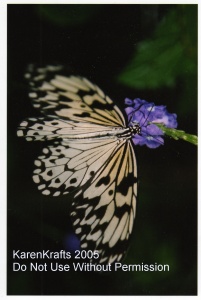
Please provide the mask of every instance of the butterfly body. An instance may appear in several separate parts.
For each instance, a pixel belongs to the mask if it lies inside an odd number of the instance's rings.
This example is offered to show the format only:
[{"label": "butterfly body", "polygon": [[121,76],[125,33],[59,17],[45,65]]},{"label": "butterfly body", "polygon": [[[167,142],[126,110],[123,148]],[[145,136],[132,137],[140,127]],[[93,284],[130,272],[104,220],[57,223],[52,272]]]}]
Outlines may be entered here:
[{"label": "butterfly body", "polygon": [[66,77],[57,73],[62,69],[57,66],[48,66],[44,68],[37,68],[30,66],[25,76],[30,81],[31,91],[29,95],[33,102],[34,107],[40,110],[45,117],[27,119],[20,124],[18,131],[18,136],[22,136],[28,141],[49,141],[50,143],[43,149],[43,153],[35,161],[35,168],[33,178],[42,194],[56,197],[73,193],[73,198],[71,215],[75,232],[80,239],[81,248],[91,250],[97,250],[100,258],[94,262],[105,264],[120,260],[124,257],[132,231],[136,210],[137,186],[137,166],[131,137],[140,131],[140,127],[137,123],[127,128],[123,114],[108,96],[98,87],[85,78],[74,76]]}]

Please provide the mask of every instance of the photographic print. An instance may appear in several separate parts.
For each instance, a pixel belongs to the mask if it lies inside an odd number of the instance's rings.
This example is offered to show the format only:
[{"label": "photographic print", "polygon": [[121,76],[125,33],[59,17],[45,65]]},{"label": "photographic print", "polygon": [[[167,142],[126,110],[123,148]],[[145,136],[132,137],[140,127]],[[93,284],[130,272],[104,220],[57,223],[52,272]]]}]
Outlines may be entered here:
[{"label": "photographic print", "polygon": [[8,101],[7,110],[8,129],[7,242],[7,295],[197,295],[197,5],[193,4],[47,4],[7,4]]}]

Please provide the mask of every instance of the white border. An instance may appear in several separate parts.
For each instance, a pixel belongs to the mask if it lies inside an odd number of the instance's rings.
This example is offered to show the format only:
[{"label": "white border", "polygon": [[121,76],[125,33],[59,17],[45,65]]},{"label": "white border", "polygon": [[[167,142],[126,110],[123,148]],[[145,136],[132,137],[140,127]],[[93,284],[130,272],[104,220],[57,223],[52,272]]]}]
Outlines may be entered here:
[{"label": "white border", "polygon": [[[97,1],[93,0],[83,1],[82,0],[68,1],[63,0],[57,1],[53,0],[45,1],[36,1],[38,0],[26,1],[22,0],[20,1],[14,0],[10,1],[4,0],[0,0],[0,77],[0,96],[1,94],[0,103],[0,135],[1,139],[0,148],[0,211],[0,218],[1,222],[0,227],[0,298],[14,297],[16,296],[6,296],[6,283],[7,279],[6,270],[7,253],[6,255],[7,245],[6,247],[7,239],[6,234],[7,226],[6,224],[7,208],[6,200],[7,178],[6,166],[7,162],[7,156],[6,152],[7,148],[6,138],[7,134],[7,92],[6,93],[7,85],[7,4],[122,4],[194,4],[200,4],[198,1],[157,1],[146,0],[142,1]],[[201,240],[200,221],[199,223],[200,213],[200,205],[198,205],[198,271],[198,295],[201,295],[201,282],[200,278],[201,262],[199,254]],[[198,87],[200,82],[200,73],[201,63],[199,58],[198,63]],[[159,296],[162,297],[166,297],[166,299],[176,299],[184,296]],[[23,296],[23,299],[36,299],[37,296]],[[201,131],[201,120],[198,123],[198,136]],[[147,296],[132,296],[138,299],[144,300]],[[201,16],[201,10],[199,5],[198,6],[198,21]],[[201,162],[199,158],[198,163],[198,174],[201,167]],[[42,296],[47,299],[51,299],[58,296]],[[200,175],[198,178],[198,188],[201,184]],[[88,299],[89,296],[81,296],[83,300]],[[195,296],[187,296],[188,299],[195,299]],[[200,38],[198,38],[198,50],[200,47]],[[66,299],[66,296],[59,296],[59,299]],[[118,296],[118,299],[122,299],[126,296]],[[200,28],[200,20],[198,23],[198,31]],[[112,297],[104,296],[107,300]],[[154,299],[157,296],[148,296]],[[198,117],[200,114],[200,106],[198,112]],[[73,299],[76,297],[67,296]],[[198,90],[198,100],[200,94]],[[198,202],[200,197],[198,192]]]},{"label": "white border", "polygon": [[0,135],[1,139],[0,146],[0,219],[1,223],[0,224],[0,297],[5,296],[6,292],[6,263],[7,257],[6,253],[7,245],[6,229],[7,207],[6,202],[7,174],[6,169],[7,159],[6,150],[7,146],[6,139],[6,132],[7,114],[6,110],[7,102],[7,94],[6,90],[7,78],[7,64],[6,66],[7,58],[7,12],[6,5],[1,2],[0,5],[0,58],[0,96],[0,113],[1,111],[0,120]]},{"label": "white border", "polygon": [[41,1],[35,0],[30,1],[24,0],[19,1],[17,0],[10,0],[12,1],[6,0],[1,0],[1,2],[8,4],[198,4],[198,0],[191,0],[193,1],[187,0],[174,0],[170,1],[166,0],[140,0],[136,1],[132,0],[124,0],[126,1],[120,0],[116,0],[112,1],[106,0],[60,0],[58,1],[54,0],[50,0],[44,1],[46,0]]}]

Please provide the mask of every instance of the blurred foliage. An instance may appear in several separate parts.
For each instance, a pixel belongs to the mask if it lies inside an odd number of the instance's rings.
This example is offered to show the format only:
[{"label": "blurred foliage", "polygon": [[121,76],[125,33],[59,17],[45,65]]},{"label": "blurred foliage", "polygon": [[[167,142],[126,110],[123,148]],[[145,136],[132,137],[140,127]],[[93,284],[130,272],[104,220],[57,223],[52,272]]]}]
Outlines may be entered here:
[{"label": "blurred foliage", "polygon": [[100,10],[100,6],[98,5],[84,5],[80,4],[82,5],[38,5],[37,7],[37,11],[40,16],[42,15],[42,18],[58,26],[71,26],[80,25],[86,22],[93,17],[95,13]]},{"label": "blurred foliage", "polygon": [[186,77],[190,78],[196,74],[197,66],[197,29],[197,9],[197,5],[179,5],[168,13],[162,20],[156,28],[151,38],[143,40],[138,44],[137,51],[133,55],[133,57],[127,66],[119,76],[118,79],[122,84],[139,89],[153,89],[163,87],[173,87],[175,84],[178,78]]}]

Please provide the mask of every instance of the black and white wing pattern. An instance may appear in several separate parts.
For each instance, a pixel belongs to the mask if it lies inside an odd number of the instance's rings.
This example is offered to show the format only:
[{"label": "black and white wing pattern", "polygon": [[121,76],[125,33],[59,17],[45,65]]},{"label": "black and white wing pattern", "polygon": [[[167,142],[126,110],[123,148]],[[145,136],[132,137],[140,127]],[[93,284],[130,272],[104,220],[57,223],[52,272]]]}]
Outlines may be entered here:
[{"label": "black and white wing pattern", "polygon": [[72,212],[71,214],[76,233],[80,238],[82,248],[99,250],[100,258],[99,262],[105,264],[112,263],[115,261],[119,261],[123,258],[128,246],[128,241],[132,231],[136,208],[137,183],[136,164],[135,158],[132,146],[130,142],[122,141],[116,148],[103,165],[95,174],[92,180],[82,189],[76,195],[72,207]]},{"label": "black and white wing pattern", "polygon": [[41,111],[44,115],[53,116],[65,120],[69,120],[82,123],[85,122],[106,126],[121,126],[125,127],[125,122],[123,114],[108,96],[96,85],[92,83],[86,78],[78,76],[69,76],[67,77],[62,75],[62,66],[48,66],[45,68],[36,68],[32,65],[30,65],[25,76],[29,81],[31,89],[29,96],[33,101],[33,106]]},{"label": "black and white wing pattern", "polygon": [[126,252],[129,238],[131,234],[136,210],[137,184],[137,170],[135,156],[131,140],[120,133],[127,129],[122,113],[109,97],[104,94],[100,89],[85,78],[72,76],[65,77],[59,73],[61,66],[51,66],[36,69],[31,65],[25,77],[30,80],[31,90],[29,95],[33,101],[33,105],[41,111],[45,116],[40,118],[30,118],[22,122],[18,129],[18,136],[22,136],[28,141],[52,141],[49,145],[44,148],[41,155],[35,161],[35,167],[33,178],[39,189],[44,195],[59,196],[73,192],[74,199],[72,205],[71,217],[75,231],[81,242],[81,248],[99,251],[99,260],[94,262],[106,264],[121,260]]}]

